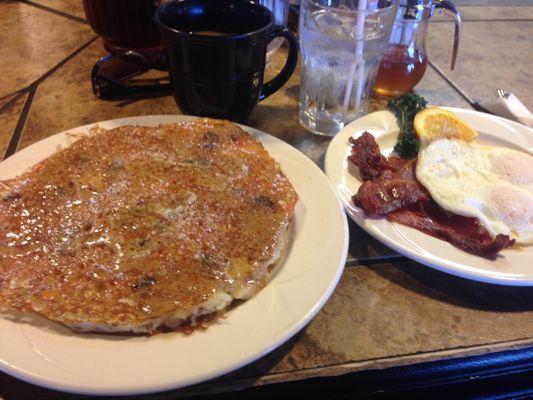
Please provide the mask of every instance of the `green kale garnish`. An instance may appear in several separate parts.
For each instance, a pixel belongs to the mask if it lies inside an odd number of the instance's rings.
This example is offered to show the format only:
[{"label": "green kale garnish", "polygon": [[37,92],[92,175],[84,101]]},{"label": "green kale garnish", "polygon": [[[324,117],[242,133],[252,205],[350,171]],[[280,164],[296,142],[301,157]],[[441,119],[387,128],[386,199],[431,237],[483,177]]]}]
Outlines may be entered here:
[{"label": "green kale garnish", "polygon": [[408,93],[395,98],[388,101],[387,108],[395,114],[400,128],[400,132],[398,136],[398,140],[394,148],[395,152],[402,158],[413,158],[417,156],[419,148],[419,142],[414,131],[413,125],[415,115],[426,107],[427,101],[422,97],[413,93]]}]

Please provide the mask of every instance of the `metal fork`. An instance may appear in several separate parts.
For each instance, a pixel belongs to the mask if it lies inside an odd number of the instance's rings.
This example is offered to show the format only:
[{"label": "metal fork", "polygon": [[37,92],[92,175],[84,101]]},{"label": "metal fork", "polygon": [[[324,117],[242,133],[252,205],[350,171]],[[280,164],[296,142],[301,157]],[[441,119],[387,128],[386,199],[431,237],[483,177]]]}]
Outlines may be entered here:
[{"label": "metal fork", "polygon": [[511,94],[511,93],[505,90],[501,89],[497,88],[499,89],[493,89],[493,93],[495,97],[499,99],[499,98],[508,99]]}]

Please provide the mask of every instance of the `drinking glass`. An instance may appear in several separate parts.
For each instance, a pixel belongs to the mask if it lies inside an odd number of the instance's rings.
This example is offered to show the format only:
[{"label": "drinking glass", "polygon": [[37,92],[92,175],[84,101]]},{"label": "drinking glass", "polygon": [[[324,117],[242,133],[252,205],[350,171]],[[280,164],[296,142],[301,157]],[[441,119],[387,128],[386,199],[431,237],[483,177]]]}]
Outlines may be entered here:
[{"label": "drinking glass", "polygon": [[302,125],[315,133],[330,136],[336,135],[348,122],[367,113],[378,67],[387,46],[397,7],[397,0],[301,0],[301,5],[299,26],[302,63],[299,108],[299,120]]},{"label": "drinking glass", "polygon": [[276,25],[285,27],[287,24],[288,13],[289,7],[289,0],[257,0],[258,3],[264,6],[270,10],[273,14],[275,18]]},{"label": "drinking glass", "polygon": [[[289,9],[289,0],[256,0],[259,4],[264,6],[270,10],[273,14],[275,18],[276,25],[283,27],[287,26],[288,13]],[[283,38],[276,38],[269,43],[267,49],[267,56],[266,54],[267,63],[269,63],[273,55],[279,48],[283,42]]]}]

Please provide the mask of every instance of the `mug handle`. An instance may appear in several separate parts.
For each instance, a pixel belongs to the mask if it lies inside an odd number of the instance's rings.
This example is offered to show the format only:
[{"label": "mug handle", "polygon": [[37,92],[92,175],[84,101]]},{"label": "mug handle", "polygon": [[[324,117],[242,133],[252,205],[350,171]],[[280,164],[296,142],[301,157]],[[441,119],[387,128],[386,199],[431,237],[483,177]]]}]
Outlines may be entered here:
[{"label": "mug handle", "polygon": [[299,48],[298,41],[293,33],[289,29],[276,25],[269,35],[268,42],[269,43],[275,38],[280,36],[286,38],[289,43],[289,50],[286,62],[284,66],[277,76],[265,84],[262,85],[259,100],[260,101],[268,97],[282,87],[289,79],[294,71],[297,64]]}]

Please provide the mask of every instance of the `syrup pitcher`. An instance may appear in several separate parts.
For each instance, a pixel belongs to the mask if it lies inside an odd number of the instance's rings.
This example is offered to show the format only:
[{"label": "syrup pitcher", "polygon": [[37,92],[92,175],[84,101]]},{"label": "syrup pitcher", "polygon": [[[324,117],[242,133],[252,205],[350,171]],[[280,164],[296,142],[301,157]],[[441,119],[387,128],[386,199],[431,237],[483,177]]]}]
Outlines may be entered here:
[{"label": "syrup pitcher", "polygon": [[374,89],[378,95],[389,96],[397,96],[411,91],[422,78],[425,72],[427,64],[427,56],[425,44],[429,20],[436,9],[448,10],[455,15],[455,31],[451,65],[453,71],[457,55],[460,35],[461,21],[461,16],[455,5],[450,0],[401,0],[391,34],[388,48],[380,65]]}]

